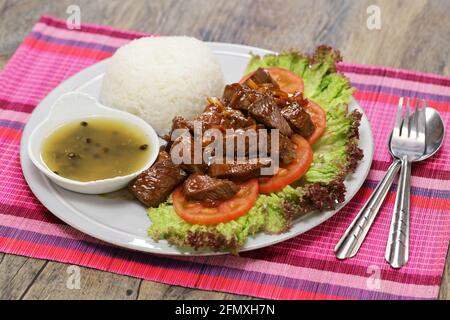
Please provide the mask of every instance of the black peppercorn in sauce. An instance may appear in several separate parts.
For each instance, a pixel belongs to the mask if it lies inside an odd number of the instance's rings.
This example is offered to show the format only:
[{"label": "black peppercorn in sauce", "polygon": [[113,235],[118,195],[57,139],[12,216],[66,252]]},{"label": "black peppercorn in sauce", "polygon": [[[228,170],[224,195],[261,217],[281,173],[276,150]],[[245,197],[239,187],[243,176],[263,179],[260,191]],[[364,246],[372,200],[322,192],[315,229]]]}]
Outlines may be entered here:
[{"label": "black peppercorn in sauce", "polygon": [[84,182],[104,179],[127,175],[136,171],[143,167],[149,158],[152,147],[147,137],[140,129],[119,120],[95,117],[69,123],[60,127],[47,137],[43,144],[41,151],[42,159],[50,170],[65,178]]}]

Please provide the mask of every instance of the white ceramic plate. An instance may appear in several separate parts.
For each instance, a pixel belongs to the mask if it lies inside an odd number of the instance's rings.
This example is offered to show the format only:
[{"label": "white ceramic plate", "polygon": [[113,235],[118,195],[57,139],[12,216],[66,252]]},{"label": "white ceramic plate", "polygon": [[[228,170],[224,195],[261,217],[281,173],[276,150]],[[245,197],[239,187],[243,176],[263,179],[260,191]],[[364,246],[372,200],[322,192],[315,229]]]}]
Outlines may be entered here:
[{"label": "white ceramic plate", "polygon": [[[222,254],[215,252],[205,252],[183,251],[176,247],[170,245],[165,241],[156,242],[147,236],[146,231],[151,222],[147,216],[145,208],[140,204],[131,200],[105,198],[100,196],[79,194],[63,189],[52,183],[33,165],[26,152],[30,133],[39,123],[45,119],[51,106],[62,94],[72,91],[84,92],[98,99],[105,67],[109,60],[104,60],[80,72],[57,87],[35,108],[24,130],[21,145],[21,164],[25,178],[36,197],[55,215],[70,225],[79,230],[94,237],[115,245],[141,251],[169,255],[201,255]],[[346,180],[347,193],[345,203],[339,205],[336,210],[310,214],[295,220],[290,231],[279,235],[268,235],[261,233],[249,239],[241,251],[247,251],[275,244],[303,233],[315,227],[328,219],[338,212],[359,190],[369,171],[373,155],[373,141],[371,129],[367,117],[363,114],[360,129],[360,146],[364,152],[364,158],[359,164],[355,173]],[[272,52],[252,47],[221,43],[208,43],[218,57],[224,73],[226,84],[238,81],[242,76],[250,57],[249,52],[262,55]],[[355,100],[349,105],[350,110],[356,109],[364,113]]]}]

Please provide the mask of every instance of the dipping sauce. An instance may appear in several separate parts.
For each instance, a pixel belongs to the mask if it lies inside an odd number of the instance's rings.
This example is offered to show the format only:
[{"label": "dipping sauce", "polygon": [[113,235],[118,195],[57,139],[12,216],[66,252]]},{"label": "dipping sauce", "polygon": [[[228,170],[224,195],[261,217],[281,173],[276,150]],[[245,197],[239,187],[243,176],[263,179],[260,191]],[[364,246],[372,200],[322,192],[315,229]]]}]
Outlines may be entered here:
[{"label": "dipping sauce", "polygon": [[143,167],[150,157],[151,146],[147,137],[141,130],[128,123],[113,119],[103,118],[88,118],[88,119],[67,124],[58,128],[44,141],[41,152],[42,159],[51,171],[63,177],[70,179],[84,182],[104,179],[131,174]]}]

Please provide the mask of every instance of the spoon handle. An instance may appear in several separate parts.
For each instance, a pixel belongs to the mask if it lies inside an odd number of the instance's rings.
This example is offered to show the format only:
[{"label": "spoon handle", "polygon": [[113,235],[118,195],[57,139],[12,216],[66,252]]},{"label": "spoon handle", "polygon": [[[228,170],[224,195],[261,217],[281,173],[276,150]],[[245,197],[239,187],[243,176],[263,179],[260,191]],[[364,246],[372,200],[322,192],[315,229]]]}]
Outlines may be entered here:
[{"label": "spoon handle", "polygon": [[401,164],[400,160],[395,160],[388,169],[385,175],[376,188],[371,196],[350,225],[338,243],[335,248],[335,254],[338,259],[344,259],[353,257],[357,253],[369,230],[386,196],[399,169]]},{"label": "spoon handle", "polygon": [[411,163],[406,156],[402,158],[402,163],[397,194],[390,229],[389,238],[387,244],[385,256],[386,261],[394,268],[400,268],[407,263],[409,256],[409,237],[410,215],[410,190],[411,186],[410,182],[411,172]]}]

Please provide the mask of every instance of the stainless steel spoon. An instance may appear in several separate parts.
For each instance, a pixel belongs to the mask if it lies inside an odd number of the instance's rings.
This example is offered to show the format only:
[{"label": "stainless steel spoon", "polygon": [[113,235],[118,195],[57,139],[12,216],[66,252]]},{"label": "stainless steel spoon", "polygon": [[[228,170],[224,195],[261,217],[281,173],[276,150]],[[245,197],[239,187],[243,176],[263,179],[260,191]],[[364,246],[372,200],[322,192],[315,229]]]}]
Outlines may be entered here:
[{"label": "stainless steel spoon", "polygon": [[[395,160],[388,169],[387,173],[378,185],[371,196],[346,231],[338,243],[335,248],[335,254],[338,259],[345,259],[353,257],[357,253],[369,230],[385,198],[389,191],[394,179],[400,168],[401,164],[400,160],[394,158]],[[445,130],[443,121],[439,113],[433,108],[427,107],[426,112],[426,150],[423,156],[416,161],[422,161],[429,158],[437,152],[442,145],[445,134]],[[388,144],[391,155],[392,151],[390,147],[391,137]]]}]

